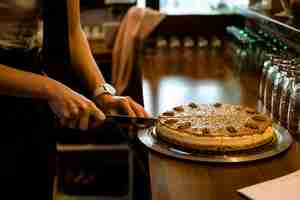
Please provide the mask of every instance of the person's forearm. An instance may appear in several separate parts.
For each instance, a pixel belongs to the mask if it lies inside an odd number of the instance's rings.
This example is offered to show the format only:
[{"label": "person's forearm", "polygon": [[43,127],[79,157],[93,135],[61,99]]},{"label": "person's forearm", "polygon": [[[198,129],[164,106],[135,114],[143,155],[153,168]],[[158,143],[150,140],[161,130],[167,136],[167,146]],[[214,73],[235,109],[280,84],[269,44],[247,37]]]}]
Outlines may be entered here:
[{"label": "person's forearm", "polygon": [[50,89],[55,83],[55,81],[47,77],[40,75],[20,70],[4,65],[0,65],[0,94],[5,95],[21,97],[26,97],[43,99],[47,99],[50,95]]},{"label": "person's forearm", "polygon": [[70,36],[70,45],[71,61],[72,67],[74,67],[76,72],[80,75],[80,78],[83,78],[89,91],[91,95],[98,85],[105,83],[105,81],[101,72],[99,69],[97,64],[94,59],[92,54],[87,40],[84,33],[80,28],[78,31]]},{"label": "person's forearm", "polygon": [[71,61],[71,67],[73,67],[75,72],[82,78],[90,94],[92,95],[95,88],[104,83],[105,81],[94,59],[88,43],[88,41],[81,27],[80,16],[80,0],[67,0],[68,14],[68,22],[69,38],[69,42]]}]

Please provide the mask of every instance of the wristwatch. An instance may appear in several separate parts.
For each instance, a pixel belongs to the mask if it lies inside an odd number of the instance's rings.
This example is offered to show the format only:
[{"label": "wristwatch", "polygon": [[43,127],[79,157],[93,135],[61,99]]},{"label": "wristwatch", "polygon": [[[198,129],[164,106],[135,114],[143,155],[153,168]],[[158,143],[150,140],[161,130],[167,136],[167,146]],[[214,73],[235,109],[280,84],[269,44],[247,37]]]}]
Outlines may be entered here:
[{"label": "wristwatch", "polygon": [[101,85],[94,90],[93,97],[95,98],[100,95],[105,94],[109,94],[114,96],[116,93],[116,89],[111,85],[107,83],[105,83]]}]

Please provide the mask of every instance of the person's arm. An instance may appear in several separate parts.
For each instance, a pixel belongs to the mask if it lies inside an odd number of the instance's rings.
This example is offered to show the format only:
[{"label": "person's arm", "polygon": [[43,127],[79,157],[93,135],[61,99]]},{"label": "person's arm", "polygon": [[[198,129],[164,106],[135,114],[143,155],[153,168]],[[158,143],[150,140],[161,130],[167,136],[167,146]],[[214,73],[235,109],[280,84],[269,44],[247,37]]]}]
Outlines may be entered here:
[{"label": "person's arm", "polygon": [[[16,96],[17,97],[41,99],[47,101],[55,114],[59,117],[60,121],[62,124],[71,128],[78,128],[85,130],[89,128],[89,124],[88,120],[90,115],[94,116],[95,123],[91,126],[98,126],[105,118],[104,114],[96,107],[94,103],[89,100],[81,95],[75,92],[66,86],[59,82],[53,79],[37,74],[20,70],[4,65],[0,65],[0,95]],[[85,113],[88,113],[87,117],[86,117]]]},{"label": "person's arm", "polygon": [[48,99],[51,94],[51,89],[55,85],[55,81],[47,77],[42,76],[37,74],[20,70],[4,65],[0,64],[0,94],[3,95],[22,97],[27,98]]},{"label": "person's arm", "polygon": [[96,63],[94,59],[89,46],[88,41],[81,27],[80,16],[80,0],[67,0],[68,12],[68,26],[69,36],[70,58],[72,67],[74,67],[77,75],[81,75],[80,77],[84,79],[84,82],[90,94],[92,94],[95,88],[101,84],[105,83],[103,76]]},{"label": "person's arm", "polygon": [[[94,59],[89,46],[88,41],[81,27],[80,16],[80,0],[67,0],[68,18],[69,45],[70,49],[70,53],[71,67],[73,67],[78,75],[83,79],[88,90],[92,96],[94,90],[102,84],[105,83],[103,76],[96,63]],[[143,107],[134,101],[129,97],[119,97],[103,94],[94,99],[95,103],[105,111],[114,110],[118,110],[126,113],[131,116],[137,116],[144,117],[148,116]]]}]

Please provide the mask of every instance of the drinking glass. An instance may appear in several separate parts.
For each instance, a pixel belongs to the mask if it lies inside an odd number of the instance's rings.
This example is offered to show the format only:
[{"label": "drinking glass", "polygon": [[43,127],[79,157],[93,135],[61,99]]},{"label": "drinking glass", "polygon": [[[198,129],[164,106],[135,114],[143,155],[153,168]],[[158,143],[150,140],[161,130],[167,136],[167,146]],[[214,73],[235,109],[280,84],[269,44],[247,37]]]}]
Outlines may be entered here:
[{"label": "drinking glass", "polygon": [[270,115],[271,118],[272,116],[272,95],[275,85],[277,88],[278,84],[276,83],[275,82],[279,79],[277,78],[281,78],[280,74],[280,70],[279,66],[286,65],[291,63],[291,61],[288,55],[281,55],[281,57],[273,58],[271,63],[272,63],[268,70],[267,69],[266,75],[264,89],[264,94],[262,104],[263,102],[263,109],[262,111]]},{"label": "drinking glass", "polygon": [[292,89],[292,84],[295,78],[294,73],[292,69],[288,69],[287,72],[286,76],[284,76],[282,81],[280,85],[281,87],[281,95],[279,101],[279,121],[280,125],[286,128],[288,128],[288,126],[287,119],[289,102]]},{"label": "drinking glass", "polygon": [[291,92],[289,100],[288,111],[288,117],[287,115],[288,121],[288,128],[291,134],[300,135],[300,75],[299,71],[295,73],[295,77],[291,84],[290,91]]},{"label": "drinking glass", "polygon": [[264,89],[263,102],[262,100],[263,107],[262,112],[266,113],[267,114],[271,114],[271,99],[273,83],[277,73],[278,73],[278,67],[277,63],[273,61],[271,65],[267,71],[266,74]]},{"label": "drinking glass", "polygon": [[260,78],[259,91],[258,98],[261,100],[265,99],[264,98],[264,92],[266,80],[266,78],[268,71],[272,65],[273,60],[272,62],[272,60],[275,55],[273,55],[269,54],[268,57],[263,64],[262,70]]},{"label": "drinking glass", "polygon": [[279,106],[280,102],[279,101],[282,94],[282,86],[284,78],[287,76],[287,72],[288,68],[289,65],[279,64],[278,66],[278,70],[274,75],[273,81],[272,83],[271,102],[271,118],[275,121],[279,121]]}]

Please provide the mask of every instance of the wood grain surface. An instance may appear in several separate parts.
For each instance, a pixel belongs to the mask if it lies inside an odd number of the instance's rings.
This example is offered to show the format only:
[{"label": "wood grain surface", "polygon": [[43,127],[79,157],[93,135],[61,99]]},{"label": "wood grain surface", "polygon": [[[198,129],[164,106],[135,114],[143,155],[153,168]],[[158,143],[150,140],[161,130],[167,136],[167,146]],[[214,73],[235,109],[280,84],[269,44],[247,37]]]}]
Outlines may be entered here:
[{"label": "wood grain surface", "polygon": [[[203,49],[150,49],[146,50],[140,65],[142,66],[144,77],[144,98],[146,110],[153,115],[157,115],[161,112],[173,106],[191,101],[195,101],[199,103],[222,102],[232,103],[256,107],[257,103],[257,93],[259,82],[259,74],[254,74],[246,70],[241,74],[236,74],[236,69],[231,62],[230,57],[224,53],[226,46],[219,49],[213,49],[208,47]],[[171,158],[149,150],[149,167],[151,182],[152,200],[242,200],[246,198],[237,193],[238,189],[287,174],[300,169],[300,140],[296,139],[289,150],[272,158],[247,163],[225,164],[221,164],[188,161]]]}]

